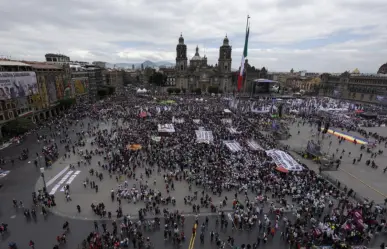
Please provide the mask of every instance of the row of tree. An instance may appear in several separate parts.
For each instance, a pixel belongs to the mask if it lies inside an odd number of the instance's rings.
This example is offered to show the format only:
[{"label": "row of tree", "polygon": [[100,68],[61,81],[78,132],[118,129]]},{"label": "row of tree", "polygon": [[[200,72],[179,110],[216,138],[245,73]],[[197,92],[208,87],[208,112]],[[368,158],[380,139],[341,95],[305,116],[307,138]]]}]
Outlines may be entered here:
[{"label": "row of tree", "polygon": [[101,100],[102,99],[106,97],[106,96],[113,95],[115,92],[115,87],[113,86],[101,86],[99,89],[98,87],[97,94]]},{"label": "row of tree", "polygon": [[[182,88],[183,89],[177,88],[172,87],[167,89],[168,94],[178,94],[182,93],[185,94],[187,92],[186,89]],[[207,90],[207,92],[211,94],[213,93],[215,94],[222,93],[222,89],[221,91],[218,86],[209,86]],[[201,88],[194,88],[196,89],[192,89],[191,92],[192,93],[199,95],[203,93],[202,92]]]}]

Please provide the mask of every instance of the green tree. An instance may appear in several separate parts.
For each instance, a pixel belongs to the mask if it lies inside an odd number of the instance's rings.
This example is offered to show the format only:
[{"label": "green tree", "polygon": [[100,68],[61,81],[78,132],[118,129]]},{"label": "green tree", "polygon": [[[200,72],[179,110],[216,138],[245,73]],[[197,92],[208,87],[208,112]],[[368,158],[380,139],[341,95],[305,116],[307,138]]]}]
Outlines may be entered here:
[{"label": "green tree", "polygon": [[100,98],[101,99],[105,98],[108,94],[109,92],[107,88],[99,88],[97,92],[97,94]]},{"label": "green tree", "polygon": [[9,134],[10,136],[14,136],[21,135],[30,130],[34,128],[35,126],[31,119],[25,118],[17,118],[5,124],[2,129],[5,134]]},{"label": "green tree", "polygon": [[196,93],[197,95],[201,95],[202,91],[201,92],[201,88],[195,88],[193,91],[193,93]]},{"label": "green tree", "polygon": [[218,86],[209,86],[208,89],[208,93],[212,94],[212,93],[216,94],[219,93],[219,89]]},{"label": "green tree", "polygon": [[113,86],[107,86],[108,94],[111,95],[115,93],[115,87]]},{"label": "green tree", "polygon": [[150,76],[150,81],[149,79],[150,83],[151,83],[157,86],[161,86],[165,85],[167,80],[167,76],[162,73],[158,72],[154,72],[153,75]]},{"label": "green tree", "polygon": [[66,99],[62,99],[58,101],[60,107],[62,107],[66,109],[70,108],[70,107],[76,103],[76,102],[75,98],[68,98]]}]

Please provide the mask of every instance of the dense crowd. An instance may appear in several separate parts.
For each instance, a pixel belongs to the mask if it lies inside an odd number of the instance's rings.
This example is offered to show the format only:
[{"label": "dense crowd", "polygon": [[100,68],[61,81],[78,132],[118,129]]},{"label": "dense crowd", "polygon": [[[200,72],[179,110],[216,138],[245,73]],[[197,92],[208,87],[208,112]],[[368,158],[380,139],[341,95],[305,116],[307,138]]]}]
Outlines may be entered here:
[{"label": "dense crowd", "polygon": [[[259,230],[256,241],[240,247],[255,248],[279,235],[291,248],[310,247],[314,245],[332,245],[336,248],[347,248],[351,245],[367,244],[378,233],[385,230],[384,208],[375,208],[373,202],[358,203],[350,198],[350,194],[338,190],[305,165],[298,171],[280,170],[276,162],[266,151],[278,148],[286,153],[286,147],[277,143],[272,130],[286,128],[286,123],[300,122],[290,114],[294,109],[308,121],[322,109],[317,107],[325,104],[325,109],[332,108],[333,103],[318,99],[275,102],[271,99],[263,99],[256,101],[209,97],[200,99],[193,97],[175,98],[168,104],[159,103],[169,98],[163,97],[153,99],[133,96],[124,100],[109,99],[92,105],[79,105],[53,124],[56,129],[50,136],[61,138],[61,142],[66,144],[66,155],[73,153],[82,157],[77,166],[89,164],[91,157],[100,156],[98,171],[90,170],[90,177],[83,184],[99,191],[98,182],[108,175],[117,179],[117,187],[110,190],[112,201],[117,201],[117,210],[106,210],[104,202],[91,203],[91,208],[98,217],[123,218],[121,226],[114,222],[112,233],[104,225],[101,231],[95,222],[95,230],[83,241],[83,246],[94,249],[127,247],[130,243],[141,248],[152,248],[152,242],[142,234],[142,230],[160,228],[164,230],[164,237],[178,244],[183,243],[185,236],[182,228],[185,219],[176,202],[192,205],[192,214],[212,213],[224,228],[230,222],[233,229],[250,230],[255,227]],[[134,203],[144,203],[144,208],[140,209],[135,220],[130,219],[120,205],[122,201]],[[174,193],[176,183],[185,181],[188,185],[187,196],[182,200],[175,200]],[[72,126],[86,117],[90,120],[81,126],[85,129],[78,133],[76,141],[67,138]],[[227,241],[221,242],[217,233],[210,232],[211,241],[215,236],[216,245],[223,248],[227,242],[234,247],[234,238],[229,237]],[[54,198],[42,192],[37,198],[49,208],[55,202]],[[155,188],[155,174],[162,175],[166,191]],[[206,223],[197,225],[200,239],[204,243]],[[97,147],[93,150],[82,150],[86,138],[92,138],[91,144]],[[56,145],[46,145],[45,153],[52,155]],[[202,131],[211,132],[201,141],[198,136]],[[173,131],[160,129],[166,124],[173,125]],[[346,125],[349,130],[359,126],[355,122]],[[65,241],[65,233],[58,238],[58,243]],[[345,108],[340,102],[335,108]],[[164,227],[161,226],[160,218],[164,218]],[[146,174],[137,173],[141,167]],[[67,188],[68,201],[71,192]],[[76,209],[81,212],[79,204]]]}]

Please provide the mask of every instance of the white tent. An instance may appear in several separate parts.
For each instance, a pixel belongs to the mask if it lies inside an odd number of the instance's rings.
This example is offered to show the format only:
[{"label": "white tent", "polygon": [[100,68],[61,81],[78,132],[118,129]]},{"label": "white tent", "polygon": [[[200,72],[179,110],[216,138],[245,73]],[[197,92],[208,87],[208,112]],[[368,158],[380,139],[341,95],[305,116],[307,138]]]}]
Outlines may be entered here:
[{"label": "white tent", "polygon": [[137,93],[147,93],[147,91],[144,87],[143,89],[138,88],[136,92]]},{"label": "white tent", "polygon": [[173,124],[163,124],[165,125],[158,124],[158,132],[163,133],[174,133],[175,131]]},{"label": "white tent", "polygon": [[196,130],[195,133],[197,138],[196,142],[199,143],[208,143],[206,144],[212,143],[214,139],[213,136],[212,131]]},{"label": "white tent", "polygon": [[237,141],[228,141],[224,140],[223,142],[228,148],[231,152],[237,152],[243,150],[243,149]]}]

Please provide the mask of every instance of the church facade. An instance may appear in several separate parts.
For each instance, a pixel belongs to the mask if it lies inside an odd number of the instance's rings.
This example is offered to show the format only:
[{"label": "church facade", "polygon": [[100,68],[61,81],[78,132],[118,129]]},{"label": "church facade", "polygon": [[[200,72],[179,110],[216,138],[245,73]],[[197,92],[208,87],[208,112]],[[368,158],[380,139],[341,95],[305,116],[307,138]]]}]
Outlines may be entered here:
[{"label": "church facade", "polygon": [[231,56],[232,48],[229,44],[229,40],[226,35],[223,41],[223,45],[219,49],[219,55],[218,62],[214,67],[207,64],[207,56],[201,57],[199,54],[199,49],[197,46],[195,54],[190,60],[188,65],[187,50],[187,46],[184,42],[182,35],[179,38],[179,42],[176,48],[176,55],[175,82],[177,88],[184,89],[190,92],[195,89],[200,88],[202,92],[206,92],[210,86],[216,86],[221,92],[232,92],[234,88],[232,84],[232,74],[231,70],[232,60]]}]

